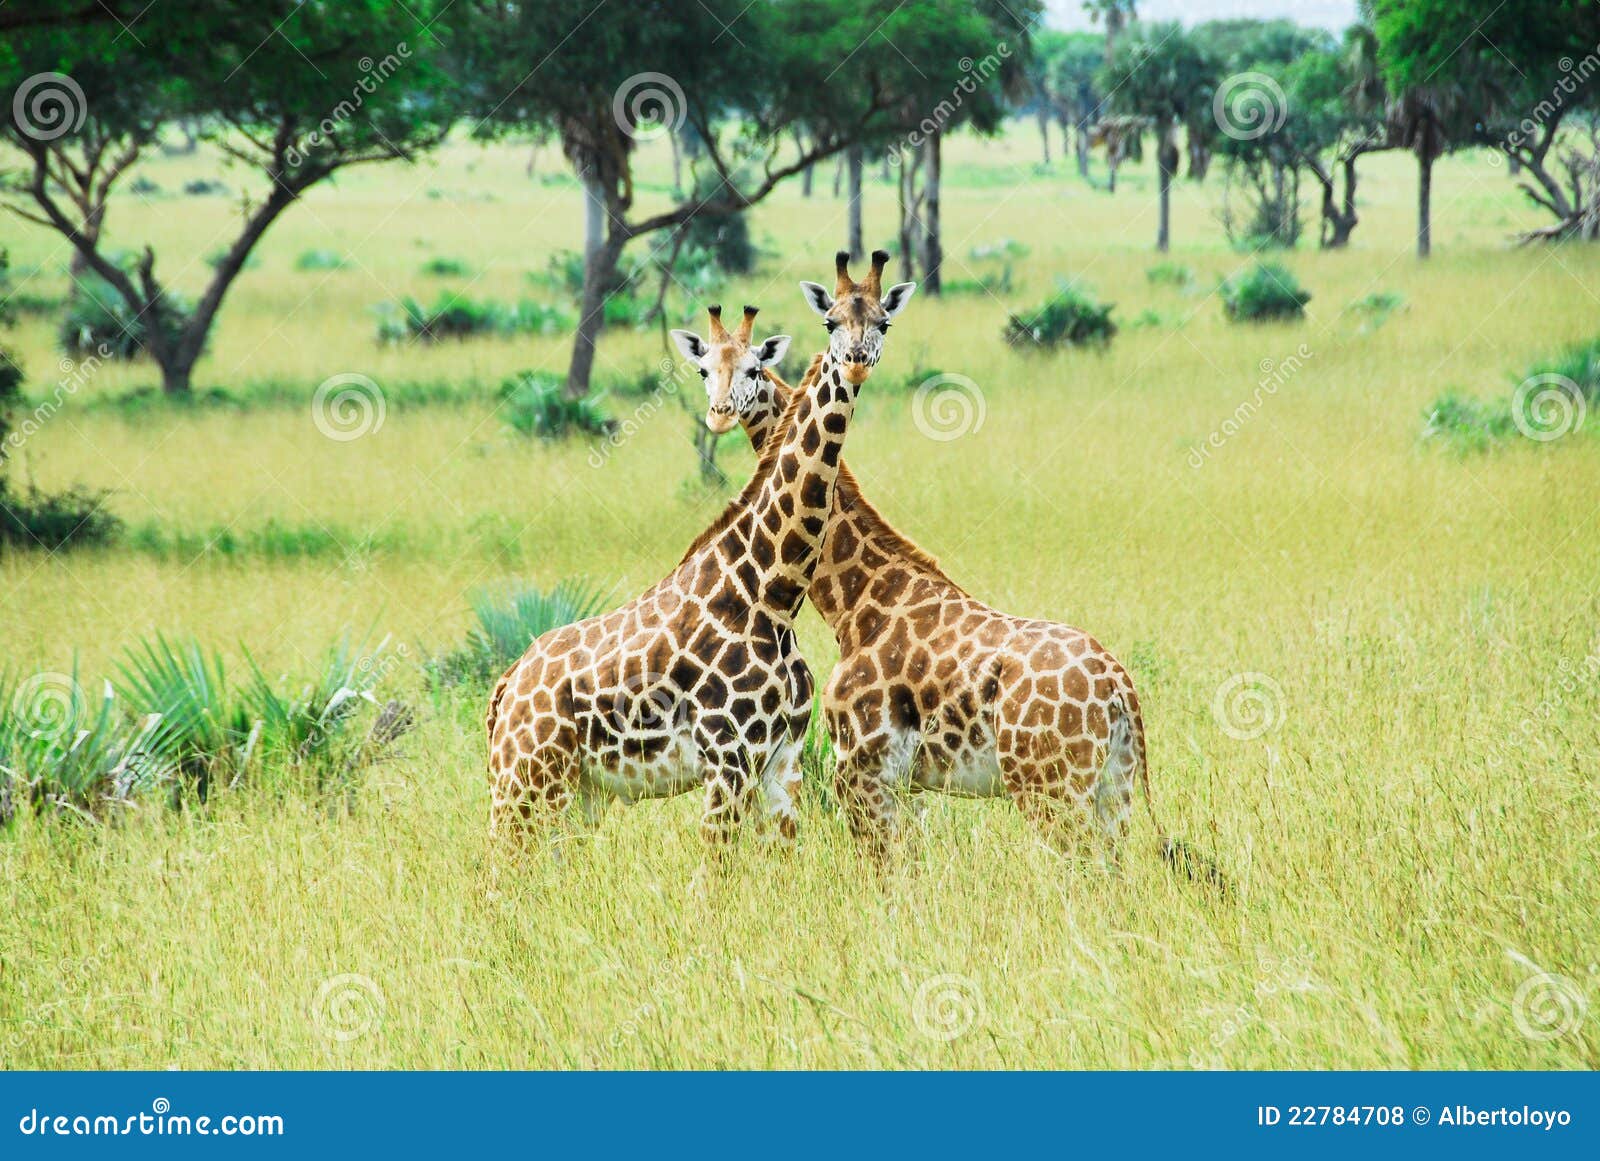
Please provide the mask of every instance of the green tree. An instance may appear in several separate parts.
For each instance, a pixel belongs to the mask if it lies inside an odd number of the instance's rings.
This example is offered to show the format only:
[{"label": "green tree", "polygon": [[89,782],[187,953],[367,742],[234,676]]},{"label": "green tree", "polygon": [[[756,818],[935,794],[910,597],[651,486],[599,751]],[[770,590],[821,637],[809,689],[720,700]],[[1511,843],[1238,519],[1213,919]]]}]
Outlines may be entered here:
[{"label": "green tree", "polygon": [[1557,218],[1554,225],[1528,233],[1527,238],[1600,237],[1600,79],[1600,5],[1582,0],[1525,0],[1504,6],[1488,0],[1379,0],[1373,7],[1383,73],[1390,87],[1410,100],[1398,110],[1402,127],[1417,121],[1411,140],[1427,141],[1419,130],[1452,128],[1459,139],[1492,148],[1506,157],[1528,200]]},{"label": "green tree", "polygon": [[1101,88],[1110,94],[1110,106],[1118,112],[1145,120],[1153,129],[1157,145],[1160,207],[1156,249],[1167,252],[1170,242],[1170,189],[1179,161],[1178,128],[1200,115],[1210,115],[1218,74],[1217,63],[1176,24],[1149,25],[1121,39],[1101,77]]},{"label": "green tree", "polygon": [[[190,392],[193,370],[225,296],[264,233],[305,191],[351,165],[413,156],[442,139],[453,113],[434,60],[438,41],[428,24],[447,4],[426,0],[404,7],[374,0],[311,4],[292,0],[195,0],[184,5],[153,5],[137,22],[137,37],[113,23],[66,29],[34,27],[9,38],[0,89],[14,97],[3,135],[26,161],[22,172],[9,175],[0,197],[9,210],[68,238],[84,266],[105,281],[144,327],[146,349],[161,370],[163,389],[171,395]],[[197,117],[216,148],[262,183],[246,195],[237,232],[214,265],[209,280],[192,307],[179,301],[156,270],[156,254],[148,245],[131,268],[120,265],[102,247],[106,197],[151,141],[159,119]]]}]

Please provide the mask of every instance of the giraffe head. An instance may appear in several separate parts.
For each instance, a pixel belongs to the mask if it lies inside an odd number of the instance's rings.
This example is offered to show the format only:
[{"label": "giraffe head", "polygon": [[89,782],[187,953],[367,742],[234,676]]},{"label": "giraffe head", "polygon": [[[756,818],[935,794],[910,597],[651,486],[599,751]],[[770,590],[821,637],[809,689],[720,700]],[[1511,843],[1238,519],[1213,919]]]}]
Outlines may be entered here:
[{"label": "giraffe head", "polygon": [[732,430],[764,384],[768,369],[780,361],[790,345],[790,336],[774,336],[755,346],[751,344],[753,323],[758,308],[745,306],[741,323],[734,332],[726,330],[721,320],[721,305],[709,306],[709,341],[688,330],[673,330],[670,335],[684,358],[694,364],[705,383],[708,398],[707,427],[719,434]]},{"label": "giraffe head", "polygon": [[821,284],[803,281],[800,285],[807,302],[823,319],[830,335],[829,348],[835,360],[844,365],[846,378],[855,386],[863,383],[881,356],[884,338],[892,318],[902,310],[916,289],[915,282],[900,283],[883,292],[881,284],[882,273],[889,256],[884,250],[873,251],[871,268],[865,280],[854,282],[848,272],[849,253],[841,250],[836,256],[836,289],[831,295]]}]

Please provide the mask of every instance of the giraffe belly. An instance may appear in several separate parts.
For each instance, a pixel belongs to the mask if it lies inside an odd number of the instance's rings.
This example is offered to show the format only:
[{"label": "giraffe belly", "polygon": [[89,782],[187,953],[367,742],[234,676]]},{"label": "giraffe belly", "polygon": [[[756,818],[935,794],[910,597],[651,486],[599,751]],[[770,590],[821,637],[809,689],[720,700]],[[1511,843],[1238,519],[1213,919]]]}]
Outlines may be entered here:
[{"label": "giraffe belly", "polygon": [[919,759],[914,765],[911,781],[916,788],[969,797],[995,797],[1005,793],[997,752],[991,742],[978,747],[968,746],[952,753],[941,745],[924,743]]},{"label": "giraffe belly", "polygon": [[629,803],[645,799],[673,797],[698,788],[703,782],[703,773],[690,735],[685,732],[673,737],[667,747],[654,757],[646,758],[615,754],[592,759],[585,766],[584,782]]}]

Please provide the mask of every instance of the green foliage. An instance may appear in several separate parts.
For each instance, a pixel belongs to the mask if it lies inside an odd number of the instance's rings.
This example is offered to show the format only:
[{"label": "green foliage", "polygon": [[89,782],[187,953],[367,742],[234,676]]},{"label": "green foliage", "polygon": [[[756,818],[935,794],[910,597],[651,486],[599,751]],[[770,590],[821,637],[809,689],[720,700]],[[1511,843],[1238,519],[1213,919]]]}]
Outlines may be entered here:
[{"label": "green foliage", "polygon": [[121,522],[105,508],[108,493],[77,486],[61,492],[45,493],[30,483],[22,493],[13,492],[0,481],[0,545],[55,551],[67,547],[80,547],[110,542],[121,528]]},{"label": "green foliage", "polygon": [[216,180],[202,178],[186,181],[182,187],[182,193],[189,196],[226,196],[229,191],[225,184]]},{"label": "green foliage", "polygon": [[1013,272],[1011,264],[1007,262],[998,273],[989,273],[979,274],[973,277],[947,278],[942,281],[942,293],[946,295],[985,294],[996,295],[1009,292],[1013,289]]},{"label": "green foliage", "polygon": [[1313,296],[1302,287],[1288,269],[1276,263],[1259,263],[1224,281],[1220,291],[1226,316],[1231,320],[1255,322],[1303,318],[1305,305]]},{"label": "green foliage", "polygon": [[334,250],[318,248],[304,251],[297,256],[294,267],[297,271],[333,271],[342,269],[348,264],[345,256]]},{"label": "green foliage", "polygon": [[117,681],[100,683],[97,695],[76,674],[42,674],[22,682],[0,675],[0,765],[16,800],[26,798],[40,815],[69,815],[97,822],[141,796],[167,792],[175,805],[190,793],[203,802],[219,787],[236,787],[271,776],[276,782],[304,777],[308,787],[323,790],[341,786],[382,755],[413,723],[401,703],[388,702],[365,734],[353,729],[364,706],[377,704],[372,690],[397,662],[385,639],[369,651],[341,642],[328,651],[319,670],[302,681],[270,680],[246,653],[247,677],[230,682],[221,657],[191,641],[175,642],[159,636],[129,649],[120,664]]},{"label": "green foliage", "polygon": [[975,261],[997,260],[1014,261],[1026,258],[1030,252],[1026,245],[1008,237],[1002,237],[990,243],[980,244],[971,248],[968,256]]},{"label": "green foliage", "polygon": [[446,256],[436,256],[426,261],[420,269],[423,274],[436,277],[464,277],[470,274],[470,266],[463,260]]},{"label": "green foliage", "polygon": [[428,308],[409,296],[404,297],[396,304],[380,307],[379,340],[385,342],[412,340],[426,342],[482,336],[506,336],[518,334],[554,334],[571,328],[572,320],[563,310],[550,305],[524,299],[512,308],[492,301],[476,301],[460,294],[444,292]]},{"label": "green foliage", "polygon": [[1517,433],[1509,400],[1481,401],[1450,391],[1437,398],[1426,415],[1424,438],[1440,440],[1462,451],[1482,451]]},{"label": "green foliage", "polygon": [[1147,281],[1153,285],[1163,285],[1187,289],[1195,283],[1195,276],[1191,268],[1182,263],[1170,261],[1160,261],[1147,269],[1146,273]]},{"label": "green foliage", "polygon": [[566,394],[563,380],[546,373],[527,371],[506,380],[501,389],[503,400],[501,413],[507,424],[522,435],[551,440],[578,434],[604,437],[615,430],[615,422],[606,416],[592,397],[586,395],[575,399]]},{"label": "green foliage", "polygon": [[[134,359],[147,351],[147,318],[132,311],[122,296],[107,282],[96,276],[85,276],[78,281],[77,290],[60,325],[58,339],[61,347],[67,354],[118,359]],[[189,304],[168,293],[163,296],[155,312],[159,324],[175,342],[189,316]]]},{"label": "green foliage", "polygon": [[1600,403],[1600,336],[1593,339],[1569,345],[1554,354],[1533,363],[1517,381],[1524,382],[1537,377],[1557,377],[1570,382],[1589,403]]},{"label": "green foliage", "polygon": [[1052,349],[1064,344],[1076,346],[1106,346],[1118,330],[1110,316],[1114,305],[1100,303],[1073,286],[1062,286],[1055,295],[1034,311],[1010,315],[1003,336],[1010,345],[1029,349]]},{"label": "green foliage", "polygon": [[1405,308],[1405,298],[1396,291],[1373,291],[1351,302],[1346,308],[1347,313],[1361,320],[1359,329],[1361,333],[1369,333],[1378,329],[1396,312]]},{"label": "green foliage", "polygon": [[516,581],[474,592],[469,599],[475,621],[463,646],[426,663],[430,678],[437,686],[476,685],[487,686],[505,672],[526,650],[532,641],[553,629],[594,616],[604,609],[608,595],[582,581],[568,578],[547,591]]}]

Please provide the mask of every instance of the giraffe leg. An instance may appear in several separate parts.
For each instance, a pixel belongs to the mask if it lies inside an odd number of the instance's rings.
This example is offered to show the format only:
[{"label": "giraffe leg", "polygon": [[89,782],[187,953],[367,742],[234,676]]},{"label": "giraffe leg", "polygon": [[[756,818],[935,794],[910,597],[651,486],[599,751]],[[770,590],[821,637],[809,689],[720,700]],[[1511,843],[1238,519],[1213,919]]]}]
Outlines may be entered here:
[{"label": "giraffe leg", "polygon": [[577,796],[577,787],[569,772],[573,764],[567,756],[546,752],[518,760],[491,773],[491,801],[489,815],[489,835],[492,854],[497,857],[493,874],[498,877],[499,861],[516,861],[542,842],[564,819]]},{"label": "giraffe leg", "polygon": [[802,781],[801,757],[803,737],[781,742],[768,761],[761,780],[763,829],[763,838],[790,847],[794,846],[798,833],[798,804]]},{"label": "giraffe leg", "polygon": [[886,862],[901,831],[900,810],[892,783],[883,777],[882,755],[869,750],[839,754],[834,779],[835,796],[843,811],[852,833],[880,864]]},{"label": "giraffe leg", "polygon": [[1073,765],[1066,754],[1052,754],[1041,760],[1033,755],[1034,744],[1026,739],[1019,739],[1013,731],[1002,731],[998,740],[997,753],[1003,784],[1021,814],[1035,829],[1047,845],[1059,853],[1083,855],[1089,853],[1085,843],[1094,833],[1091,823],[1088,788],[1081,793],[1072,775]]}]

